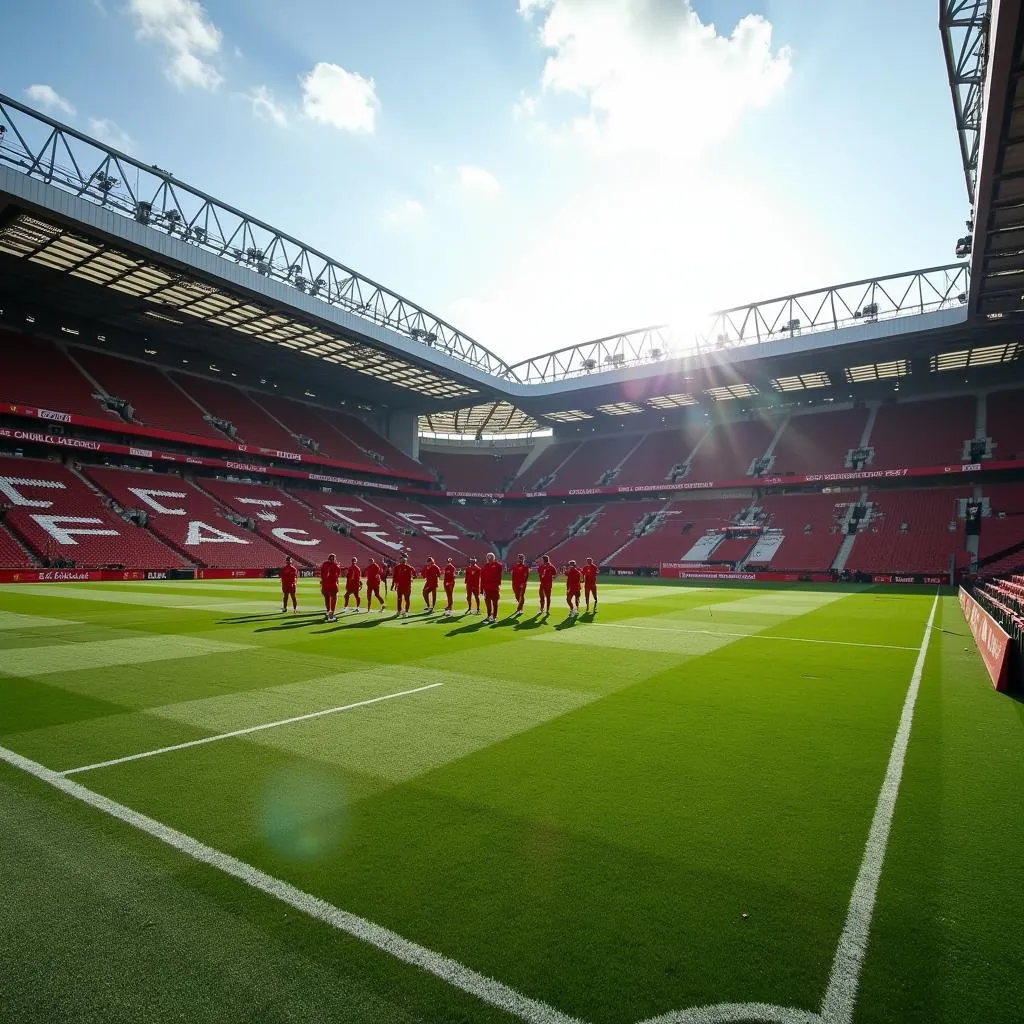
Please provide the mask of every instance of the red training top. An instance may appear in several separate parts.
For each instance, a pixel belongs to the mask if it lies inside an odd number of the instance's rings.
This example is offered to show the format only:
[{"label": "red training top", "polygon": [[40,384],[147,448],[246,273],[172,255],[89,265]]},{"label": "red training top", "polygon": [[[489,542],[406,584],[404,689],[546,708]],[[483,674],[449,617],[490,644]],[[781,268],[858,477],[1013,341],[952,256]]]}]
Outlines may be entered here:
[{"label": "red training top", "polygon": [[598,565],[584,565],[581,570],[582,576],[588,587],[592,587],[596,586],[598,571]]},{"label": "red training top", "polygon": [[538,574],[542,588],[550,589],[553,581],[558,572],[554,563],[541,563],[538,567]]},{"label": "red training top", "polygon": [[421,575],[425,581],[425,585],[429,588],[436,588],[441,572],[439,566],[435,563],[427,563],[421,571]]},{"label": "red training top", "polygon": [[481,580],[484,591],[496,591],[500,589],[500,585],[503,577],[503,568],[501,563],[496,560],[484,563],[481,570]]},{"label": "red training top", "polygon": [[582,574],[578,567],[569,567],[565,573],[566,583],[566,588],[568,592],[576,592],[580,590]]},{"label": "red training top", "polygon": [[320,577],[322,590],[337,590],[342,568],[335,562],[325,561],[320,568]]},{"label": "red training top", "polygon": [[465,580],[467,589],[471,591],[475,591],[479,589],[481,577],[481,568],[479,564],[472,564],[467,566],[465,573]]},{"label": "red training top", "polygon": [[452,564],[446,564],[444,568],[444,575],[443,582],[446,589],[454,588],[456,577],[456,567]]},{"label": "red training top", "polygon": [[372,589],[378,586],[382,577],[382,569],[376,562],[372,561],[368,564],[365,575],[368,587]]},{"label": "red training top", "polygon": [[392,577],[395,591],[402,591],[410,588],[414,575],[414,571],[411,565],[399,563],[392,568]]},{"label": "red training top", "polygon": [[289,590],[295,588],[298,575],[298,569],[293,565],[284,565],[280,571],[280,577],[282,589]]},{"label": "red training top", "polygon": [[526,586],[530,572],[530,568],[528,564],[516,562],[513,566],[511,572],[511,579],[513,587]]},{"label": "red training top", "polygon": [[362,576],[359,566],[355,565],[350,565],[346,571],[346,582],[348,587],[352,589],[358,589]]}]

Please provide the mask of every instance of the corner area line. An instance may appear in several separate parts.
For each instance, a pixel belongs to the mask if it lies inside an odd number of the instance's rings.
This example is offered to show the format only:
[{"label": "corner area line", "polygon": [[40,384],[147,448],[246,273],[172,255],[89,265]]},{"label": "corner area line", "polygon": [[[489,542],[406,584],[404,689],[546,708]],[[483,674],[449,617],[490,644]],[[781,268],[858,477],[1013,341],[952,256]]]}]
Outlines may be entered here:
[{"label": "corner area line", "polygon": [[187,835],[86,788],[62,775],[1,746],[0,759],[72,797],[158,840],[197,861],[229,875],[312,918],[378,949],[398,960],[432,974],[456,988],[529,1024],[581,1024],[578,1020],[567,1016],[544,1003],[532,999],[451,959],[408,940],[384,927],[345,911],[229,855],[210,847]]},{"label": "corner area line", "polygon": [[57,774],[64,776],[110,767],[167,753],[247,735],[287,725],[349,711],[358,708],[434,689],[445,685],[439,682],[413,689],[385,695],[341,706],[209,736],[105,761],[66,770]]}]

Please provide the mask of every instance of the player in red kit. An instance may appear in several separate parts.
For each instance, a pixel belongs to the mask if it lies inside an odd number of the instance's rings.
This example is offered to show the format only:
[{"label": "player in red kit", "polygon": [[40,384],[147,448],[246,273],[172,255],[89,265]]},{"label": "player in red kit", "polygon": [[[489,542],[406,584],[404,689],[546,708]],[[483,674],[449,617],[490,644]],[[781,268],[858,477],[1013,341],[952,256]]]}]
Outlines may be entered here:
[{"label": "player in red kit", "polygon": [[574,619],[578,616],[581,592],[582,574],[574,560],[570,560],[565,574],[566,582],[566,596],[570,617]]},{"label": "player in red kit", "polygon": [[556,566],[550,560],[546,554],[541,559],[538,569],[538,575],[540,583],[540,607],[542,616],[550,614],[553,581],[558,574]]},{"label": "player in red kit", "polygon": [[511,579],[513,592],[518,605],[513,617],[518,617],[523,614],[530,569],[525,555],[520,554],[511,571]]},{"label": "player in red kit", "polygon": [[292,603],[293,612],[297,612],[297,584],[298,572],[289,555],[280,571],[280,578],[283,604],[282,613],[287,613],[289,597]]},{"label": "player in red kit", "polygon": [[354,610],[357,614],[360,610],[362,581],[362,574],[357,557],[353,557],[346,571],[346,585],[344,599],[344,610],[348,611],[350,598],[354,598]]},{"label": "player in red kit", "polygon": [[446,606],[443,614],[446,617],[451,617],[453,613],[454,594],[457,574],[454,559],[449,558],[444,566],[443,575],[443,587],[446,599]]},{"label": "player in red kit", "polygon": [[498,607],[500,596],[500,588],[503,576],[503,567],[493,553],[488,553],[481,571],[481,587],[483,592],[486,612],[485,623],[493,624],[497,622],[498,616]]},{"label": "player in red kit", "polygon": [[590,602],[592,597],[594,604],[594,613],[596,614],[598,602],[597,583],[598,567],[594,562],[592,558],[587,558],[584,565],[581,570],[583,579],[584,595],[584,600],[587,614],[590,612]]},{"label": "player in red kit", "polygon": [[385,609],[385,601],[381,591],[381,586],[385,570],[371,557],[366,570],[365,576],[367,592],[367,612],[369,612],[374,598],[380,603],[379,612],[383,613]]},{"label": "player in red kit", "polygon": [[325,608],[325,621],[331,622],[336,621],[336,611],[341,571],[334,554],[330,554],[327,559],[320,567],[320,578],[321,592],[324,598]]},{"label": "player in red kit", "polygon": [[465,572],[468,613],[480,615],[480,586],[482,569],[475,558],[470,558]]},{"label": "player in red kit", "polygon": [[420,573],[424,580],[423,595],[425,605],[424,612],[433,613],[436,605],[438,583],[441,575],[441,570],[432,557],[428,557],[427,561]]},{"label": "player in red kit", "polygon": [[397,600],[396,614],[406,618],[409,613],[412,582],[415,574],[412,566],[408,564],[408,557],[403,554],[399,562],[392,568],[392,581]]}]

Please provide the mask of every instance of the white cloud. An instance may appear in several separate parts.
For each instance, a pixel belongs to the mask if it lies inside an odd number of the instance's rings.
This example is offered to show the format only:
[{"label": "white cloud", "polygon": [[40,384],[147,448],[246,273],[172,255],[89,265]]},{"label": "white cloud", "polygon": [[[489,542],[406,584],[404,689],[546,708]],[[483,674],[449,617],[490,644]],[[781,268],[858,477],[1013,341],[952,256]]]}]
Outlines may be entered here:
[{"label": "white cloud", "polygon": [[135,152],[135,143],[129,135],[114,122],[108,119],[89,118],[89,132],[102,142],[129,155]]},{"label": "white cloud", "polygon": [[481,167],[473,165],[461,165],[456,168],[456,174],[459,186],[462,191],[471,196],[491,200],[495,199],[501,194],[501,185],[497,179],[492,173]]},{"label": "white cloud", "polygon": [[392,229],[407,228],[421,222],[427,213],[422,203],[414,199],[406,199],[394,205],[385,212],[381,219],[384,226]]},{"label": "white cloud", "polygon": [[166,74],[178,88],[195,87],[211,91],[216,90],[224,79],[212,62],[219,54],[222,43],[222,32],[210,19],[204,7],[196,0],[129,0],[128,10],[137,25],[137,34],[140,39],[156,41],[167,51]]},{"label": "white cloud", "polygon": [[690,158],[729,136],[747,111],[765,106],[776,97],[790,75],[792,55],[787,47],[772,49],[772,25],[760,15],[745,15],[728,35],[718,33],[712,24],[703,24],[688,0],[520,0],[520,14],[539,21],[539,39],[549,55],[540,81],[544,95],[575,97],[584,108],[568,127],[589,148],[603,154],[627,152],[659,153]]},{"label": "white cloud", "polygon": [[548,57],[539,83],[523,92],[514,110],[536,149],[537,175],[561,168],[573,155],[573,183],[563,192],[545,192],[545,215],[518,233],[524,240],[516,251],[498,250],[491,280],[448,306],[451,321],[512,360],[657,321],[678,325],[680,339],[692,337],[707,312],[726,305],[763,298],[828,274],[832,253],[802,212],[779,209],[744,165],[714,166],[714,147],[727,139],[742,153],[742,123],[779,95],[792,71],[792,54],[772,43],[772,26],[760,16],[746,16],[725,35],[700,21],[687,0],[519,0],[520,13],[535,24]]},{"label": "white cloud", "polygon": [[287,127],[288,121],[284,109],[278,104],[269,88],[263,84],[252,88],[246,96],[251,105],[254,116],[274,124],[279,127]]},{"label": "white cloud", "polygon": [[346,70],[336,64],[319,62],[301,80],[303,113],[309,119],[344,131],[369,134],[375,130],[376,118],[380,105],[374,80]]},{"label": "white cloud", "polygon": [[57,93],[53,87],[47,84],[33,84],[25,90],[26,97],[41,109],[57,111],[73,117],[76,113],[76,109],[69,101]]}]

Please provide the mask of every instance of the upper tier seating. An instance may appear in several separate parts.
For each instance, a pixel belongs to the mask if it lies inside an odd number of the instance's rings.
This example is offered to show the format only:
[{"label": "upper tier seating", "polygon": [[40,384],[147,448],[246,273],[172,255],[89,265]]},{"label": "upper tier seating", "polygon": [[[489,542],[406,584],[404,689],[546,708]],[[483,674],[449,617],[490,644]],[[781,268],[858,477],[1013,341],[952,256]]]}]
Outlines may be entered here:
[{"label": "upper tier seating", "polygon": [[690,471],[686,477],[686,481],[724,481],[741,479],[747,475],[753,461],[764,455],[778,429],[779,423],[757,419],[717,424],[706,439],[698,447],[690,462]]},{"label": "upper tier seating", "polygon": [[318,415],[337,431],[368,453],[375,453],[382,458],[384,467],[400,475],[420,480],[428,480],[432,477],[422,465],[410,457],[358,418],[340,412],[317,408]]},{"label": "upper tier seating", "polygon": [[583,442],[559,469],[549,489],[562,493],[574,489],[583,489],[597,486],[605,473],[615,468],[637,445],[640,440],[638,435],[596,438]]},{"label": "upper tier seating", "polygon": [[800,475],[839,472],[844,471],[846,457],[849,451],[858,447],[868,418],[868,409],[863,408],[792,416],[773,451],[774,460],[769,471],[771,475],[795,474]]},{"label": "upper tier seating", "polygon": [[[579,442],[555,442],[548,445],[536,458],[533,462],[521,469],[513,485],[510,489],[514,491],[530,491],[534,489],[536,484],[552,474],[579,446]],[[556,484],[552,484],[552,489],[556,490],[560,489]]]},{"label": "upper tier seating", "polygon": [[196,486],[212,495],[217,502],[238,515],[255,520],[257,532],[302,563],[319,564],[333,552],[344,565],[354,556],[365,565],[372,552],[357,540],[333,531],[305,505],[283,490],[267,485],[204,478],[196,481]]},{"label": "upper tier seating", "polygon": [[743,561],[750,553],[756,542],[756,538],[751,536],[738,536],[725,539],[718,544],[706,561],[710,564],[717,564],[736,565]]},{"label": "upper tier seating", "polygon": [[[765,515],[764,526],[768,529],[780,529],[784,535],[784,540],[769,562],[757,563],[773,570],[784,570],[806,572],[826,572],[831,569],[844,538],[838,523],[839,514],[846,511],[845,505],[856,499],[856,495],[848,497],[845,504],[839,503],[837,495],[812,494],[765,497],[759,504]],[[755,563],[748,563],[747,568],[753,568]]]},{"label": "upper tier seating", "polygon": [[526,555],[528,561],[532,564],[544,554],[550,554],[554,548],[567,539],[570,528],[580,519],[596,512],[599,506],[589,505],[556,505],[545,508],[543,521],[532,531],[514,541],[509,550],[507,560],[512,563],[520,553]]},{"label": "upper tier seating", "polygon": [[995,443],[993,458],[999,460],[1024,459],[1024,416],[1021,411],[1024,407],[1024,390],[992,392],[987,396],[986,407],[986,433]]},{"label": "upper tier seating", "polygon": [[289,432],[309,438],[319,445],[318,454],[322,457],[353,463],[360,466],[373,467],[374,463],[359,446],[330,426],[317,409],[309,405],[279,396],[250,392],[249,397],[286,427]]},{"label": "upper tier seating", "polygon": [[875,457],[868,468],[874,470],[921,466],[936,466],[963,462],[964,443],[974,437],[975,429],[976,400],[972,396],[936,400],[883,405],[878,410],[869,443],[875,449]]},{"label": "upper tier seating", "polygon": [[209,496],[178,476],[110,468],[90,467],[85,471],[89,478],[125,508],[145,511],[149,517],[149,527],[172,547],[199,565],[207,567],[252,568],[267,569],[283,562],[283,551],[259,535],[231,521],[223,508]]},{"label": "upper tier seating", "polygon": [[613,483],[617,486],[634,486],[658,483],[668,480],[672,469],[688,459],[696,445],[707,431],[707,424],[702,422],[689,425],[681,429],[662,431],[647,435],[636,450],[626,459]]},{"label": "upper tier seating", "polygon": [[452,556],[460,565],[466,559],[466,539],[459,529],[436,510],[413,501],[374,494],[366,499],[369,505],[385,515],[397,531],[415,531],[415,536],[405,536],[405,541],[410,553],[410,558],[419,569],[429,555],[441,564]]},{"label": "upper tier seating", "polygon": [[463,536],[459,545],[465,552],[478,558],[490,551],[497,553],[497,548],[511,542],[517,530],[530,516],[533,510],[526,508],[508,508],[493,506],[470,506],[446,505],[441,508],[446,518],[459,526],[464,533],[483,534],[482,539],[478,540]]},{"label": "upper tier seating", "polygon": [[600,564],[632,538],[634,526],[647,514],[658,511],[664,503],[659,501],[648,502],[620,501],[606,504],[600,508],[594,524],[584,533],[566,540],[551,551],[550,556],[559,566],[573,559],[581,564],[588,556]]},{"label": "upper tier seating", "polygon": [[123,422],[117,414],[106,409],[94,395],[97,389],[79,370],[60,347],[47,340],[18,333],[0,331],[0,401],[12,402],[99,419]]},{"label": "upper tier seating", "polygon": [[67,559],[80,569],[122,565],[131,569],[162,569],[185,567],[193,564],[162,543],[147,529],[125,521],[110,508],[109,503],[66,466],[52,461],[2,457],[0,461],[0,504],[8,507],[3,523],[41,560]]},{"label": "upper tier seating", "polygon": [[229,421],[236,428],[238,441],[254,446],[291,453],[300,453],[301,447],[293,436],[264,410],[255,403],[242,391],[234,386],[189,375],[174,373],[173,380],[190,395],[194,397],[205,410],[217,418]]},{"label": "upper tier seating", "polygon": [[420,455],[422,462],[436,471],[445,490],[457,492],[502,493],[515,477],[524,457],[521,453],[504,455],[499,450],[482,452],[478,454],[450,451],[428,450],[421,448]]},{"label": "upper tier seating", "polygon": [[[32,568],[34,564],[23,548],[3,524],[0,518],[0,568],[7,569],[13,569]],[[0,503],[6,502],[6,497],[0,496]]]},{"label": "upper tier seating", "polygon": [[[957,518],[957,499],[969,497],[969,488],[937,488],[924,490],[891,490],[871,492],[867,499],[873,503],[873,516],[869,524],[859,532],[846,565],[847,569],[871,573],[948,573],[951,555],[955,555],[958,568],[966,565],[968,560],[965,550],[964,521]],[[907,531],[900,530],[903,523],[907,523]]]},{"label": "upper tier seating", "polygon": [[107,393],[128,400],[134,409],[134,420],[147,426],[224,441],[225,436],[204,419],[203,413],[160,369],[137,362],[86,349],[74,348],[72,352],[76,360],[103,386]]}]

